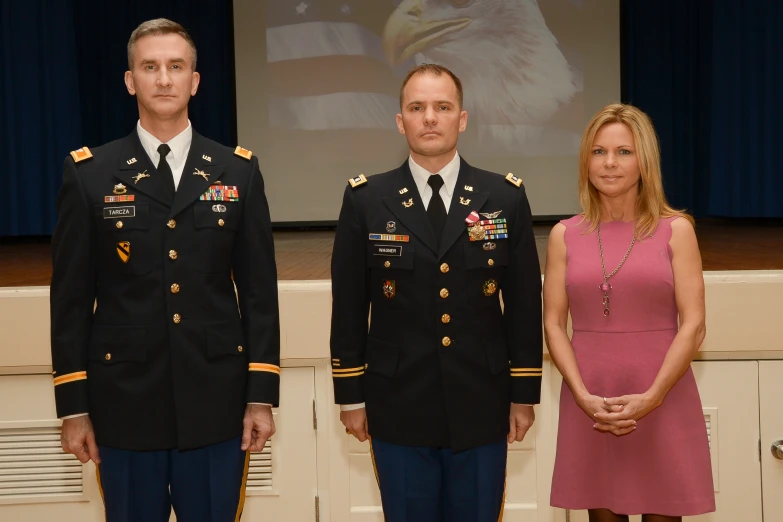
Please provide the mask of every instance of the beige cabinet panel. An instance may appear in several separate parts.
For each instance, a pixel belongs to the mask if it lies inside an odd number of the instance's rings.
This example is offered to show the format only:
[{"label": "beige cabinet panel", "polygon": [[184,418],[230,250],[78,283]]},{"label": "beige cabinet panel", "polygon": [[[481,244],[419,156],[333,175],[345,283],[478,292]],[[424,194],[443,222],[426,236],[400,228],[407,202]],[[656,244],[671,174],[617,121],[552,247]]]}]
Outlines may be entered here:
[{"label": "beige cabinet panel", "polygon": [[276,433],[271,440],[272,472],[271,485],[262,485],[248,488],[242,522],[263,522],[288,520],[300,522],[314,522],[316,518],[316,497],[318,493],[316,462],[316,433],[313,420],[313,406],[315,398],[314,367],[290,367],[281,369],[281,394],[280,413],[275,412]]},{"label": "beige cabinet panel", "polygon": [[783,521],[783,461],[776,458],[771,450],[773,443],[783,440],[783,415],[781,411],[781,397],[783,397],[783,361],[760,361],[759,368],[760,419],[761,434],[760,445],[763,492],[763,521],[768,522],[774,522]]}]

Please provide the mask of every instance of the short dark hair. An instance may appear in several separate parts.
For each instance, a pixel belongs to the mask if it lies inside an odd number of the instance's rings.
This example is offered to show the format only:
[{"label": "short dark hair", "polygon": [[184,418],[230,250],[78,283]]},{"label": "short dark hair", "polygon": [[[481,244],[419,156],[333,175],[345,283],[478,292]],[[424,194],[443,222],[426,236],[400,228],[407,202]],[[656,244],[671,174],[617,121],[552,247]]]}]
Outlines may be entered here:
[{"label": "short dark hair", "polygon": [[163,18],[159,18],[144,22],[137,27],[131,35],[127,47],[128,66],[130,70],[133,70],[133,57],[135,50],[135,44],[141,38],[147,36],[155,36],[169,34],[178,34],[188,43],[191,49],[192,59],[192,71],[196,70],[197,55],[195,43],[189,34],[183,26],[170,20]]},{"label": "short dark hair", "polygon": [[461,108],[463,104],[463,89],[461,80],[450,70],[448,68],[441,65],[424,63],[411,68],[406,75],[402,83],[400,90],[400,106],[402,109],[404,89],[412,77],[417,74],[431,74],[437,76],[439,76],[445,73],[453,80],[457,90],[459,107]]}]

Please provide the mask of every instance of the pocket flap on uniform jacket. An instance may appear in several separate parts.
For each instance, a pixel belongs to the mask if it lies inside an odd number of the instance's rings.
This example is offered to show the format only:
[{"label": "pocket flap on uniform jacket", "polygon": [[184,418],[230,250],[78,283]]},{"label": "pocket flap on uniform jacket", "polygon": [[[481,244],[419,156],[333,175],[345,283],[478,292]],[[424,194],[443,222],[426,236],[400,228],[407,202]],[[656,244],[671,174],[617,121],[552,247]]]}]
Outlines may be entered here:
[{"label": "pocket flap on uniform jacket", "polygon": [[498,240],[478,242],[464,243],[465,265],[467,269],[490,268],[501,266],[506,266],[508,263],[508,250],[509,246],[508,239],[502,239]]},{"label": "pocket flap on uniform jacket", "polygon": [[231,320],[206,325],[207,357],[212,358],[227,355],[244,355],[246,352],[244,344],[244,338],[241,319],[233,319]]},{"label": "pocket flap on uniform jacket", "polygon": [[486,346],[487,362],[491,375],[499,374],[504,371],[508,372],[510,367],[508,350],[506,342],[504,338],[500,337],[487,341]]},{"label": "pocket flap on uniform jacket", "polygon": [[129,202],[125,203],[113,203],[94,206],[95,219],[99,222],[99,227],[103,230],[111,230],[119,232],[124,232],[128,230],[145,230],[149,229],[149,203],[145,202]]},{"label": "pocket flap on uniform jacket", "polygon": [[146,358],[145,326],[111,326],[97,325],[93,329],[90,341],[90,347],[88,353],[89,359],[110,364],[122,362],[144,362]]},{"label": "pocket flap on uniform jacket", "polygon": [[367,365],[366,372],[378,374],[387,377],[393,377],[396,372],[399,356],[399,347],[395,344],[375,338],[368,338],[365,359]]},{"label": "pocket flap on uniform jacket", "polygon": [[230,230],[234,230],[239,227],[240,217],[240,213],[239,204],[235,202],[209,201],[197,201],[194,205],[194,228],[198,229],[207,228]]},{"label": "pocket flap on uniform jacket", "polygon": [[397,242],[386,242],[381,241],[368,243],[368,265],[372,268],[396,269],[411,270],[414,266],[414,245],[409,243]]}]

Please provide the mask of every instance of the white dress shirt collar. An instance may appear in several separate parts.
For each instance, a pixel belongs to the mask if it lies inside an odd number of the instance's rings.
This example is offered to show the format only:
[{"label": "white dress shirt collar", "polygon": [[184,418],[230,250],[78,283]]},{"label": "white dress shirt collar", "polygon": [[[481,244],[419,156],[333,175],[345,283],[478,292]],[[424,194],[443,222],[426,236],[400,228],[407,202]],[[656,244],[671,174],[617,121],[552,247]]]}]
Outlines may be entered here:
[{"label": "white dress shirt collar", "polygon": [[427,183],[430,175],[436,174],[440,174],[444,182],[441,192],[445,190],[445,194],[449,201],[455,189],[460,167],[460,158],[459,154],[455,152],[454,158],[437,173],[432,173],[427,170],[416,163],[410,155],[408,163],[419,193],[423,200],[429,201],[429,197],[425,198],[425,193],[430,197],[432,189]]},{"label": "white dress shirt collar", "polygon": [[[191,146],[193,133],[190,121],[188,119],[188,126],[179,134],[167,142],[171,150],[167,156],[167,161],[173,171],[177,171],[180,166],[184,165]],[[157,150],[162,142],[142,127],[139,120],[137,123],[137,132],[142,146],[156,168],[159,164],[160,156]]]}]

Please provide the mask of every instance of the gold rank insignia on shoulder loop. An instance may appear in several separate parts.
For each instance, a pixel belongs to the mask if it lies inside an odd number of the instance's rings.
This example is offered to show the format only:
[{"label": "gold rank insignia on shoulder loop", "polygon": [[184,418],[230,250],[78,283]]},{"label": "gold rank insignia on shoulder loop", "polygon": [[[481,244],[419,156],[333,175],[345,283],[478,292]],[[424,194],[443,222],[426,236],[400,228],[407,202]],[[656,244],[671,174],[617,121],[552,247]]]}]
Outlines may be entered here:
[{"label": "gold rank insignia on shoulder loop", "polygon": [[523,179],[519,178],[512,173],[508,173],[508,174],[505,179],[514,185],[518,187],[520,187],[523,183]]},{"label": "gold rank insignia on shoulder loop", "polygon": [[241,147],[242,146],[237,146],[234,152],[235,155],[242,157],[248,160],[250,160],[252,156],[252,151],[249,150]]},{"label": "gold rank insignia on shoulder loop", "polygon": [[368,181],[366,177],[362,174],[360,174],[360,175],[353,178],[349,179],[349,183],[353,189],[354,188],[355,188],[366,183]]},{"label": "gold rank insignia on shoulder loop", "polygon": [[69,152],[73,159],[76,163],[92,158],[93,156],[88,147],[82,147],[82,148]]}]

